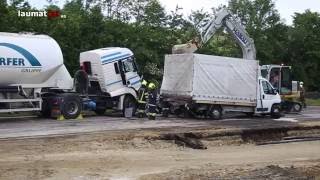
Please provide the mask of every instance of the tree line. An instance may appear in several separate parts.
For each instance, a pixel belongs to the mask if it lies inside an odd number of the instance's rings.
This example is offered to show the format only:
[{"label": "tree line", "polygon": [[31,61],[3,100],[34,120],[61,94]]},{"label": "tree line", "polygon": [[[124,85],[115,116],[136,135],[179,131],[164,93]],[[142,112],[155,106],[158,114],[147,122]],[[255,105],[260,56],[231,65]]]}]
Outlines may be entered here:
[{"label": "tree line", "polygon": [[[177,6],[175,10],[168,12],[158,0],[69,0],[61,7],[55,6],[52,0],[48,0],[48,5],[43,9],[38,9],[30,5],[27,0],[0,0],[0,32],[33,32],[39,34],[46,34],[54,38],[59,44],[63,52],[65,63],[72,75],[79,67],[78,61],[80,52],[105,47],[127,47],[134,52],[141,72],[146,78],[161,81],[165,54],[170,54],[172,46],[176,44],[184,43],[198,35],[194,27],[204,18],[212,17],[221,7],[213,8],[211,12],[201,10],[193,11],[187,18],[182,12],[182,8]],[[282,20],[273,0],[229,0],[228,8],[239,19],[255,42],[257,53],[257,58],[261,64],[283,64],[293,66],[294,79],[304,81],[308,90],[313,91],[320,91],[320,41],[320,14],[309,10],[302,13],[295,13],[293,17],[293,25],[288,25]],[[242,57],[241,49],[234,41],[231,36],[222,29],[202,48],[197,53],[236,57]],[[53,10],[58,10],[67,18],[56,18],[50,19],[35,17],[18,17],[18,10],[22,11]]]}]

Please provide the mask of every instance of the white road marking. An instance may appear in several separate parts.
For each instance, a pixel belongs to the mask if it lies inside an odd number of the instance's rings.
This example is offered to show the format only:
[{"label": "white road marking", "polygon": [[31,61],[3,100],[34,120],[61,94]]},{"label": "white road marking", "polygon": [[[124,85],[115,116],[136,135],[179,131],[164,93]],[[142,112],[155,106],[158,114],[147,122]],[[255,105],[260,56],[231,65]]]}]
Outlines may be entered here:
[{"label": "white road marking", "polygon": [[297,122],[299,121],[294,118],[280,118],[278,119],[272,119],[275,121],[280,121],[293,122]]}]

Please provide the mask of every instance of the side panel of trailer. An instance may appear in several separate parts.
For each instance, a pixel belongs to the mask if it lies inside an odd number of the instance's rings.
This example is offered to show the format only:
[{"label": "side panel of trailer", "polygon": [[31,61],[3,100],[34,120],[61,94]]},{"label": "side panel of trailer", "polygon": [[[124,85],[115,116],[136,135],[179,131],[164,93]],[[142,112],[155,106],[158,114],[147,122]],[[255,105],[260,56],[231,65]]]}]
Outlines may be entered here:
[{"label": "side panel of trailer", "polygon": [[188,97],[197,102],[214,104],[213,103],[221,104],[252,106],[256,105],[259,63],[257,60],[248,60],[233,58],[214,56],[195,54],[178,54],[176,55],[167,55],[165,61],[164,77],[161,89],[161,94],[170,98]]}]

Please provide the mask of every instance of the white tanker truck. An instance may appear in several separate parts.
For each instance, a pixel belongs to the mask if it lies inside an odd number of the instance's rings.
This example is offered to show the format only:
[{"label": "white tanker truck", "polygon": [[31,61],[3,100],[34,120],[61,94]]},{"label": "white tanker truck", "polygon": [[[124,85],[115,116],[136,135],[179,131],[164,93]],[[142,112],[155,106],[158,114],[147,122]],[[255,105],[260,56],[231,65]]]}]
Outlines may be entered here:
[{"label": "white tanker truck", "polygon": [[77,118],[83,109],[93,110],[98,114],[103,114],[107,108],[111,108],[123,111],[124,114],[126,108],[133,109],[132,113],[134,113],[137,95],[137,90],[141,87],[140,78],[137,72],[137,67],[134,60],[133,54],[129,49],[123,48],[105,48],[84,52],[80,54],[80,65],[82,69],[75,74],[75,79],[72,78],[63,63],[63,56],[60,48],[56,41],[50,37],[45,35],[20,34],[8,33],[0,33],[0,113],[35,111],[40,111],[45,117],[56,117],[61,115],[68,119]]}]

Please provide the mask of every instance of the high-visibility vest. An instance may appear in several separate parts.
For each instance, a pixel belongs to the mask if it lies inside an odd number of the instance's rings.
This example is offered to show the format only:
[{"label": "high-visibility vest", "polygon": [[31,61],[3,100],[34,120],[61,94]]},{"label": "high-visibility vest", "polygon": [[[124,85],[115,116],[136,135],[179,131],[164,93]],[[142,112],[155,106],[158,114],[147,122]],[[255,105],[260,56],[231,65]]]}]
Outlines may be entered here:
[{"label": "high-visibility vest", "polygon": [[147,103],[148,93],[146,89],[147,88],[140,88],[138,92],[139,96],[138,103],[144,104]]}]

